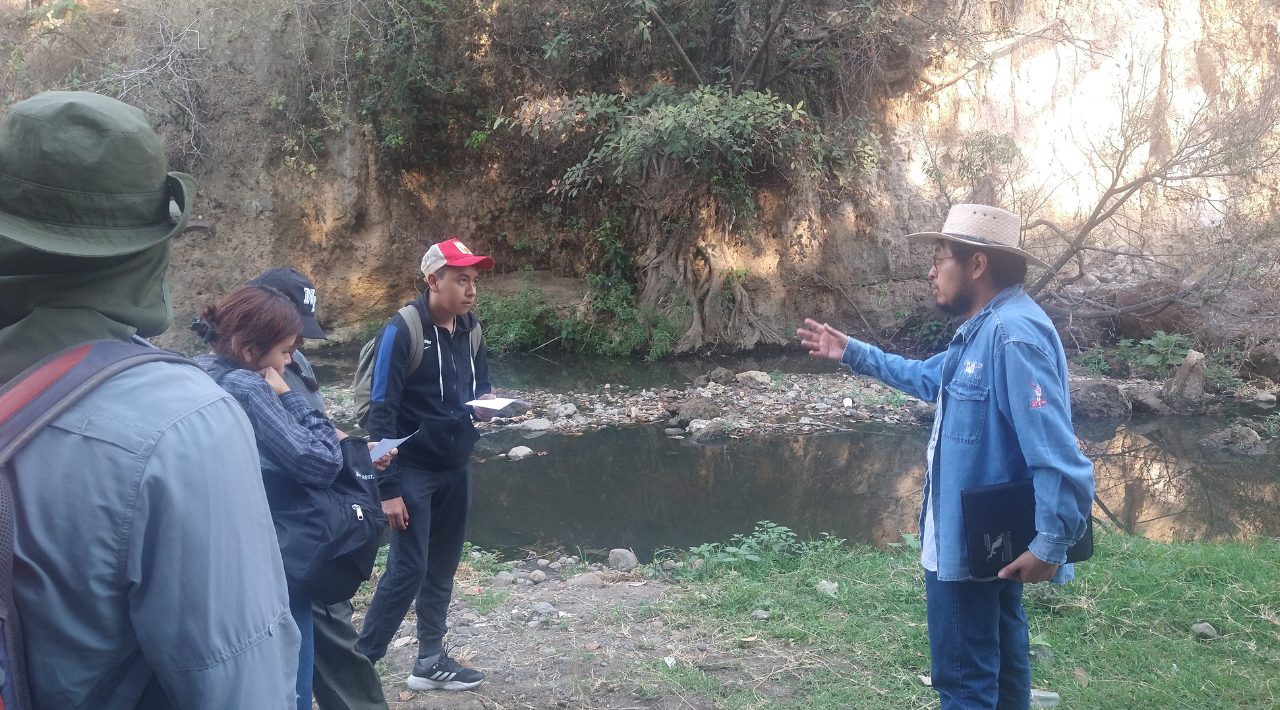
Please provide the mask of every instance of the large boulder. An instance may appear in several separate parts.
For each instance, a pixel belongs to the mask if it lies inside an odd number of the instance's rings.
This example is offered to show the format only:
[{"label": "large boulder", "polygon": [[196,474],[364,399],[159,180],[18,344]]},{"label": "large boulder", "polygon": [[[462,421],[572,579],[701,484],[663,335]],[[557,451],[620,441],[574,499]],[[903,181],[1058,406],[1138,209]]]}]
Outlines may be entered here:
[{"label": "large boulder", "polygon": [[1121,390],[1131,403],[1133,414],[1164,416],[1174,414],[1173,410],[1160,399],[1161,393],[1161,388],[1147,382],[1135,382],[1122,385]]},{"label": "large boulder", "polygon": [[1205,383],[1205,355],[1195,350],[1190,350],[1174,375],[1165,384],[1162,391],[1162,400],[1175,411],[1184,414],[1200,412],[1206,404]]},{"label": "large boulder", "polygon": [[1280,381],[1280,342],[1271,342],[1256,346],[1249,351],[1243,368],[1251,375],[1266,377],[1274,381]]},{"label": "large boulder", "polygon": [[735,380],[735,376],[732,370],[721,366],[716,366],[707,376],[709,381],[719,384],[724,385],[732,384]]},{"label": "large boulder", "polygon": [[721,416],[723,408],[711,397],[692,397],[679,402],[668,410],[674,415],[674,425],[681,428],[687,427],[691,421],[699,419],[711,420]]},{"label": "large boulder", "polygon": [[1071,410],[1073,418],[1109,418],[1126,417],[1133,413],[1132,405],[1115,381],[1103,379],[1087,379],[1070,382],[1070,396]]},{"label": "large boulder", "polygon": [[1258,433],[1254,429],[1236,424],[1227,428],[1214,432],[1198,442],[1200,446],[1211,449],[1220,449],[1237,456],[1258,456],[1266,453],[1267,447]]}]

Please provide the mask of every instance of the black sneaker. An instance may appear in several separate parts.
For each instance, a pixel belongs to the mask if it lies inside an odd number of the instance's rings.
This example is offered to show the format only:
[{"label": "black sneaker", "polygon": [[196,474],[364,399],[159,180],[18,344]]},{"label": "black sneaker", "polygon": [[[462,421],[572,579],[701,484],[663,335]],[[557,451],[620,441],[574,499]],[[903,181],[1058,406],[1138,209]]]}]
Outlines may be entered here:
[{"label": "black sneaker", "polygon": [[431,666],[425,664],[432,658],[418,658],[407,680],[407,685],[411,690],[420,691],[439,689],[454,691],[469,690],[479,685],[485,679],[485,673],[465,667],[444,653],[437,657]]}]

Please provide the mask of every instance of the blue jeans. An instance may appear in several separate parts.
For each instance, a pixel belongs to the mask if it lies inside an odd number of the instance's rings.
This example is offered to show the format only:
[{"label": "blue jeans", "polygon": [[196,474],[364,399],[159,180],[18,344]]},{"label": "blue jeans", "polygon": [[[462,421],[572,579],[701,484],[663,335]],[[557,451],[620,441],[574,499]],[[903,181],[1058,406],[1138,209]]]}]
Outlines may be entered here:
[{"label": "blue jeans", "polygon": [[933,687],[940,693],[942,710],[1026,710],[1030,703],[1031,677],[1028,623],[1021,602],[1023,583],[1010,580],[950,582],[939,581],[935,572],[926,571],[927,612]]},{"label": "blue jeans", "polygon": [[298,673],[296,684],[298,710],[312,710],[312,693],[314,650],[314,633],[313,635],[312,600],[291,587],[289,593],[290,611],[301,634],[301,643],[299,653]]}]

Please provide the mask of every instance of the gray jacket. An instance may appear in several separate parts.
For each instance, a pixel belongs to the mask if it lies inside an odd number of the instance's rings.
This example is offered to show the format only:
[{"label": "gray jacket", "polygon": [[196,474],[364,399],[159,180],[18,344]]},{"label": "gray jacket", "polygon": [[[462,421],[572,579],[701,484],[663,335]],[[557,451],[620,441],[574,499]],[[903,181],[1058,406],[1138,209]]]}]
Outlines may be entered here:
[{"label": "gray jacket", "polygon": [[150,362],[114,376],[46,427],[5,467],[16,497],[14,598],[24,629],[34,705],[37,710],[134,709],[152,675],[157,677],[175,707],[185,709],[293,709],[300,634],[291,617],[281,559],[265,497],[253,432],[240,405],[195,366]]}]

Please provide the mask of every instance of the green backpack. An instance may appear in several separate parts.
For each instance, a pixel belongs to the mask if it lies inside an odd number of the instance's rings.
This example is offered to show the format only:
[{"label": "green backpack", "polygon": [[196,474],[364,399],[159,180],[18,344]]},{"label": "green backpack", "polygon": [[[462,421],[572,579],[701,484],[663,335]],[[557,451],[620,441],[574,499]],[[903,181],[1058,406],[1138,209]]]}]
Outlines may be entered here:
[{"label": "green backpack", "polygon": [[[372,375],[377,351],[377,335],[361,347],[353,385],[355,404],[356,422],[362,428],[367,429],[371,400]],[[411,303],[397,311],[406,324],[411,343],[422,343],[424,338],[421,318],[416,307]],[[470,333],[471,352],[473,358],[477,355],[483,343],[482,328],[479,321]],[[422,361],[423,345],[411,352],[410,359],[405,374],[406,378],[416,371]]]}]

